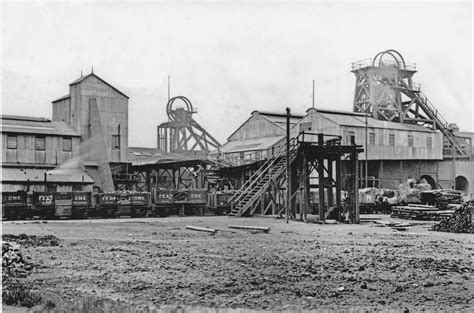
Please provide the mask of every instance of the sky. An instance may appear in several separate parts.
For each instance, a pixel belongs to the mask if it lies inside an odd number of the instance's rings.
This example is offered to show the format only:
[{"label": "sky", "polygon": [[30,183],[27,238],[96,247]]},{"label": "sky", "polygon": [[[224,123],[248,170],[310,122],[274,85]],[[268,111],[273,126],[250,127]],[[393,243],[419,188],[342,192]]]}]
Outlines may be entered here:
[{"label": "sky", "polygon": [[95,73],[129,96],[129,146],[156,147],[156,126],[167,121],[166,111],[168,74],[171,81],[171,96],[187,96],[197,110],[194,118],[222,144],[255,110],[284,113],[286,106],[295,114],[303,114],[312,104],[312,80],[315,80],[315,108],[353,111],[355,76],[350,71],[352,62],[373,57],[380,51],[395,49],[403,55],[406,61],[416,63],[418,72],[412,78],[448,122],[456,123],[463,131],[474,131],[472,64],[472,1],[399,1],[395,2],[331,1],[180,1],[113,2],[107,1],[40,1],[34,2],[2,1],[2,114],[52,117],[51,101],[69,93],[69,83],[93,69]]}]

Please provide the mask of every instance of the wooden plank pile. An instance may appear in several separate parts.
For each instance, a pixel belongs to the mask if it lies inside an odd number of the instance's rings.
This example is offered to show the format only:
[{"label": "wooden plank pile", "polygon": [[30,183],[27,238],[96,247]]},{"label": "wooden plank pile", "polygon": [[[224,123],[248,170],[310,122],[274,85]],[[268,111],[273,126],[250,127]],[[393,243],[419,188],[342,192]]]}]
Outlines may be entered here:
[{"label": "wooden plank pile", "polygon": [[442,220],[448,218],[456,211],[452,210],[439,210],[437,207],[425,205],[419,205],[411,204],[409,205],[401,205],[392,207],[391,212],[391,216],[404,219],[417,220],[435,220],[433,221]]},{"label": "wooden plank pile", "polygon": [[425,204],[433,205],[440,209],[444,210],[447,209],[450,204],[459,204],[463,203],[462,195],[460,191],[449,189],[439,189],[433,190],[422,191],[420,195],[420,199],[422,203],[427,203]]},{"label": "wooden plank pile", "polygon": [[463,233],[474,233],[474,228],[472,222],[472,216],[474,213],[474,199],[463,204],[462,206],[455,210],[454,214],[450,217],[441,221],[439,224],[433,226],[433,230],[438,231],[446,232]]}]

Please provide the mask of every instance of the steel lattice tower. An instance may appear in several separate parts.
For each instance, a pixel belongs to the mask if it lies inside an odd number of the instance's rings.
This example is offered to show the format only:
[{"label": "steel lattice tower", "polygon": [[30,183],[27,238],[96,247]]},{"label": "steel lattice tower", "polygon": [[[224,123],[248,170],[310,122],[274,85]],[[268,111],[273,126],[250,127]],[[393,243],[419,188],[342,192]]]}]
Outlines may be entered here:
[{"label": "steel lattice tower", "polygon": [[356,77],[354,100],[353,108],[354,112],[366,113],[376,119],[394,122],[414,124],[427,127],[434,130],[438,129],[443,133],[445,140],[445,148],[453,150],[460,155],[467,155],[461,139],[456,137],[448,126],[448,123],[420,90],[420,85],[413,82],[412,78],[416,71],[416,65],[412,63],[407,63],[399,52],[392,50],[387,50],[377,54],[373,59],[367,59],[352,63],[352,71]]}]

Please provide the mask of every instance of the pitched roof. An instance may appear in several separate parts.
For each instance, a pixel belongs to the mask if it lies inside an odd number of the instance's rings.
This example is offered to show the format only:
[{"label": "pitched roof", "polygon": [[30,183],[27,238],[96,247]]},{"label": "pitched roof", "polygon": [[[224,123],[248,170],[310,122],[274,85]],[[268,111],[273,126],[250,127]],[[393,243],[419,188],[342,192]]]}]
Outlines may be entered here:
[{"label": "pitched roof", "polygon": [[15,133],[38,134],[50,135],[69,136],[80,137],[80,135],[65,122],[57,121],[52,121],[48,119],[40,117],[29,117],[23,116],[5,115],[1,115],[0,125],[2,133]]},{"label": "pitched roof", "polygon": [[47,173],[47,181],[50,182],[81,183],[91,184],[95,182],[88,174],[83,171],[79,169],[58,169],[48,170],[44,169],[24,168],[9,168],[3,167],[1,180],[4,182],[27,182],[28,180],[33,183],[34,182],[44,182],[44,174]]},{"label": "pitched roof", "polygon": [[54,103],[64,100],[71,98],[70,97],[69,93],[68,95],[66,95],[57,99],[52,101],[52,103]]},{"label": "pitched roof", "polygon": [[114,90],[128,99],[130,98],[125,94],[107,82],[95,74],[94,73],[90,73],[90,74],[81,77],[70,83],[70,87],[71,86],[78,84],[82,82],[90,77],[94,77],[96,78],[113,89]]},{"label": "pitched roof", "polygon": [[[285,129],[286,127],[286,118],[287,118],[286,114],[280,114],[276,113],[259,111],[256,110],[252,112],[252,115],[255,111],[256,112],[261,116],[280,127]],[[295,124],[299,122],[304,116],[302,115],[291,115],[290,118],[290,127]]]},{"label": "pitched roof", "polygon": [[266,137],[249,139],[228,141],[226,144],[222,145],[219,149],[222,153],[233,153],[247,151],[265,150],[270,148],[278,143],[279,141],[284,140],[285,136],[275,136],[271,137]]},{"label": "pitched roof", "polygon": [[[358,127],[365,127],[365,115],[360,113],[350,112],[337,111],[325,110],[317,110],[317,112],[332,121],[338,124],[343,126]],[[434,131],[419,125],[408,124],[378,120],[372,117],[367,117],[367,126],[370,128],[379,128],[400,130],[411,131],[432,132]]]}]

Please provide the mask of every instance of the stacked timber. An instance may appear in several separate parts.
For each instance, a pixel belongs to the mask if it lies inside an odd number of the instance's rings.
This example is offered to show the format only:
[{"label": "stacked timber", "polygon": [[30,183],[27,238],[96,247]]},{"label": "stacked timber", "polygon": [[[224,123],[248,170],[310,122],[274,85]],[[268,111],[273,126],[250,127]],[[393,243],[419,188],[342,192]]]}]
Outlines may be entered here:
[{"label": "stacked timber", "polygon": [[456,210],[452,216],[442,221],[438,224],[433,226],[433,230],[438,231],[460,233],[473,233],[474,231],[472,223],[472,216],[474,213],[474,199],[465,203]]},{"label": "stacked timber", "polygon": [[422,191],[420,195],[420,199],[422,203],[427,203],[425,204],[433,205],[440,209],[448,209],[450,204],[461,204],[463,201],[461,192],[456,190],[448,189],[438,189],[436,190]]},{"label": "stacked timber", "polygon": [[411,204],[409,205],[403,205],[393,206],[391,209],[391,216],[404,219],[417,220],[435,220],[433,221],[442,220],[451,217],[455,210],[440,210],[434,206],[422,205]]}]

